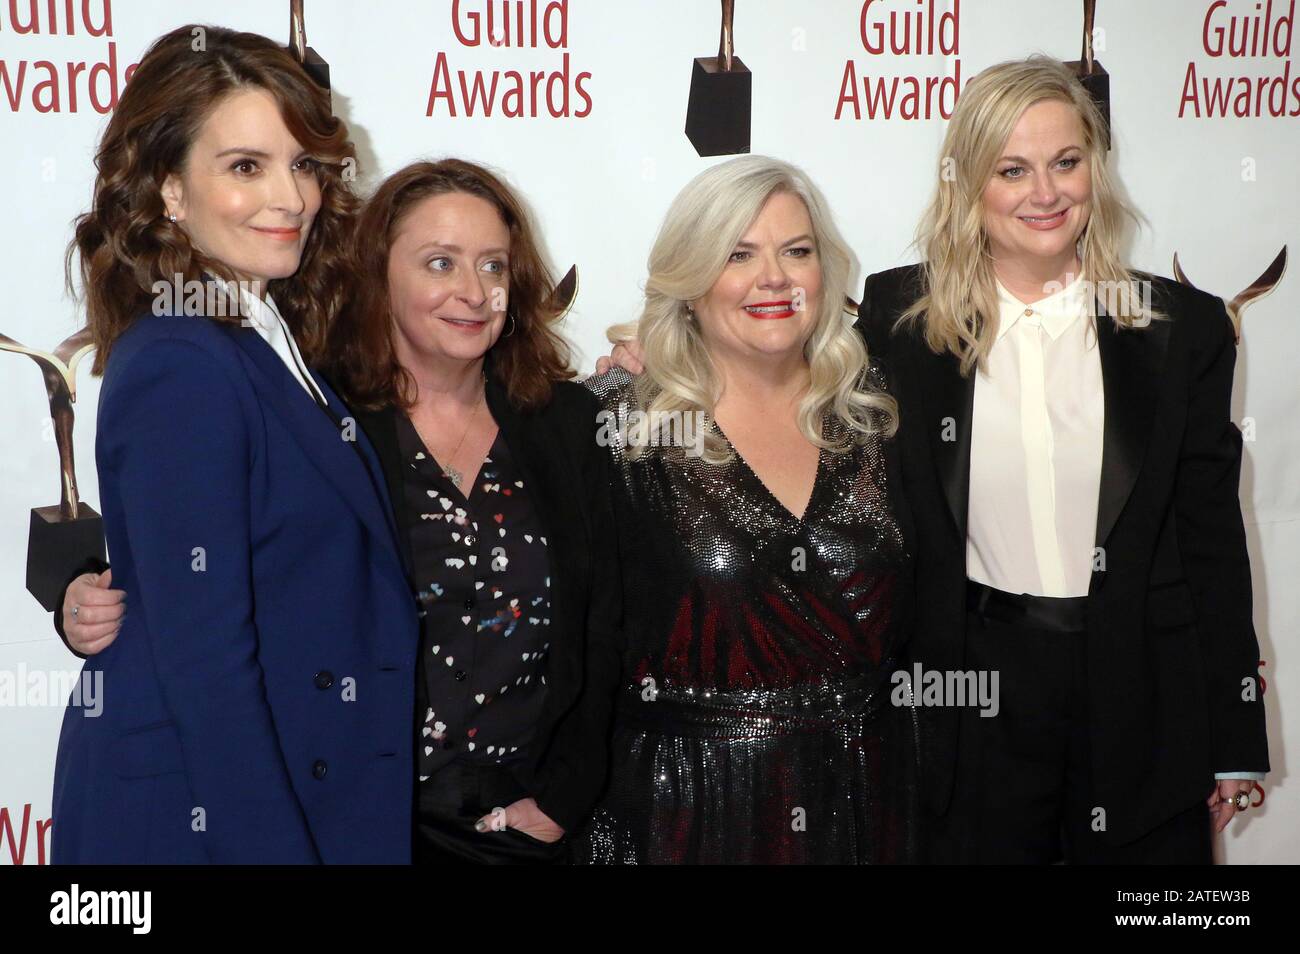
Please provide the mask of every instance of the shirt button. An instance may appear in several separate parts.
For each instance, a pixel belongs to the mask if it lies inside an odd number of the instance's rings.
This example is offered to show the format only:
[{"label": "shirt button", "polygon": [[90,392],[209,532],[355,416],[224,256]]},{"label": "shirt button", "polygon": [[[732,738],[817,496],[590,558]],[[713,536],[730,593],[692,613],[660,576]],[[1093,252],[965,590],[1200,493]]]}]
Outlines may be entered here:
[{"label": "shirt button", "polygon": [[463,607],[468,610],[470,610],[474,608],[476,604],[474,598],[468,598],[463,602]]},{"label": "shirt button", "polygon": [[312,773],[314,778],[319,780],[324,778],[326,776],[328,769],[327,763],[323,760],[316,760],[312,767]]},{"label": "shirt button", "polygon": [[461,670],[456,670],[454,674],[455,681],[461,682],[465,680],[466,676],[465,671]]},{"label": "shirt button", "polygon": [[328,671],[320,671],[314,675],[314,685],[321,690],[326,690],[332,687],[334,680],[333,674]]},{"label": "shirt button", "polygon": [[1032,308],[1026,308],[1024,314],[1027,317],[1032,317],[1034,313]]}]

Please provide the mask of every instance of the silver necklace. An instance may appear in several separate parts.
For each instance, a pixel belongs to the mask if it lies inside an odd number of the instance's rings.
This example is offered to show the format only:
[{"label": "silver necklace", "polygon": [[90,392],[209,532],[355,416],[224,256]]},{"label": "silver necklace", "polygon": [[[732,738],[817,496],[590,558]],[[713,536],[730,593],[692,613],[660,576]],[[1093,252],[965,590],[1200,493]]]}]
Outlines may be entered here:
[{"label": "silver necklace", "polygon": [[470,416],[460,440],[450,455],[446,458],[448,465],[440,467],[442,475],[460,489],[464,476],[460,471],[450,465],[463,445],[470,429],[485,401],[485,392],[481,397]]}]

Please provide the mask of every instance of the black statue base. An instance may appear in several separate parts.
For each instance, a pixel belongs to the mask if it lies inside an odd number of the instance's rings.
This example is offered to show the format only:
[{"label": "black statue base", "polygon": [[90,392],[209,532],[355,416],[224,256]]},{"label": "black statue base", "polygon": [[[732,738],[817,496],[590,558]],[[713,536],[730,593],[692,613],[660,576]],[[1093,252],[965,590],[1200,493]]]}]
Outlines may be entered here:
[{"label": "black statue base", "polygon": [[752,96],[752,74],[739,57],[732,57],[733,68],[729,71],[720,68],[718,57],[694,59],[685,132],[699,156],[743,154],[750,151]]},{"label": "black statue base", "polygon": [[1092,73],[1086,72],[1086,64],[1082,61],[1075,61],[1064,64],[1073,70],[1101,112],[1107,135],[1107,148],[1110,148],[1111,115],[1110,102],[1110,77],[1100,62],[1094,59]]},{"label": "black statue base", "polygon": [[313,48],[307,46],[305,61],[303,65],[308,74],[316,83],[327,91],[331,90],[329,65],[316,52]]},{"label": "black statue base", "polygon": [[102,566],[106,555],[102,517],[83,502],[79,505],[80,515],[75,521],[61,518],[59,506],[35,508],[31,512],[26,582],[27,589],[47,611],[53,611],[61,594],[74,575],[96,562]]}]

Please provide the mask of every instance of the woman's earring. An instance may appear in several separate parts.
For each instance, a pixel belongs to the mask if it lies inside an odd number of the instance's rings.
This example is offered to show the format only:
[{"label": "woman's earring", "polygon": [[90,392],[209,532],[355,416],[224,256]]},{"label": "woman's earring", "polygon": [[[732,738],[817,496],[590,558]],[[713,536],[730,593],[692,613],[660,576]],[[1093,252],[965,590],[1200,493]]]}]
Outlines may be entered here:
[{"label": "woman's earring", "polygon": [[168,221],[174,225],[177,221],[177,216],[173,213],[169,213],[167,216]]},{"label": "woman's earring", "polygon": [[508,337],[514,333],[516,326],[516,321],[512,313],[507,312],[507,316],[510,321],[510,325],[509,330],[501,337]]}]

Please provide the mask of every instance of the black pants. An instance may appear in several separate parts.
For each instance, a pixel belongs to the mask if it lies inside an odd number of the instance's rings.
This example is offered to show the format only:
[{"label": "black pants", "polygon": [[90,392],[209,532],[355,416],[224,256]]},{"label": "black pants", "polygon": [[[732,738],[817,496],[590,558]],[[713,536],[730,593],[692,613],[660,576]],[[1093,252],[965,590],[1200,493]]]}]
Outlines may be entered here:
[{"label": "black pants", "polygon": [[507,767],[453,762],[440,769],[426,781],[418,784],[413,849],[413,864],[558,864],[567,862],[568,837],[554,843],[545,843],[515,829],[480,832],[475,829],[476,822],[497,808],[503,808],[528,795]]},{"label": "black pants", "polygon": [[[1062,860],[1075,864],[1212,864],[1211,819],[1205,801],[1177,807],[1177,814],[1132,844],[1112,845],[1097,831],[1087,718],[1085,632],[1059,632],[991,618],[974,609],[967,616],[966,669],[999,672],[999,714],[982,719],[976,706],[963,709],[960,718],[955,783],[950,807],[945,817],[929,819],[929,858],[936,863],[983,864],[1048,864]],[[1207,798],[1214,782],[1207,776],[1205,789]]]}]

